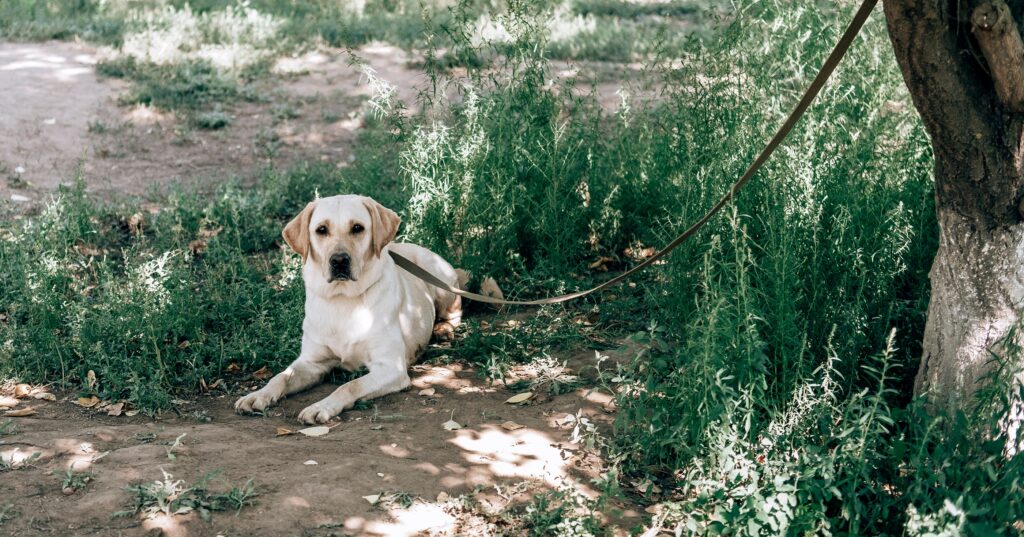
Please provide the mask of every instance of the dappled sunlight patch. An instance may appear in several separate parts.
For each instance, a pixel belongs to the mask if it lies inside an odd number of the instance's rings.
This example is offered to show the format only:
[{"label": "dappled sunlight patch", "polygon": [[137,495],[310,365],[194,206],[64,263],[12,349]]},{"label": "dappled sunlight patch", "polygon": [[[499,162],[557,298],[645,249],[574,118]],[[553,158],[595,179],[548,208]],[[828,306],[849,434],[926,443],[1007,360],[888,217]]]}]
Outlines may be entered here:
[{"label": "dappled sunlight patch", "polygon": [[124,116],[127,121],[137,126],[146,126],[170,123],[173,119],[173,115],[169,113],[163,112],[148,104],[138,104],[131,107],[125,112]]},{"label": "dappled sunlight patch", "polygon": [[407,449],[396,444],[387,444],[385,445],[380,445],[379,447],[380,451],[390,456],[398,458],[406,458],[410,456],[411,452]]},{"label": "dappled sunlight patch", "polygon": [[222,10],[197,14],[186,4],[181,10],[168,5],[162,9],[137,10],[128,17],[128,24],[133,30],[127,33],[120,48],[121,54],[139,61],[163,65],[203,59],[220,70],[235,72],[271,57],[276,47],[275,41],[282,21],[248,6],[229,6]]},{"label": "dappled sunlight patch", "polygon": [[44,72],[59,83],[73,83],[94,72],[92,67],[97,61],[95,55],[79,53],[69,57],[47,52],[43,47],[32,45],[23,45],[6,50],[0,51],[0,74],[5,73],[9,76],[15,76],[26,71],[39,71]]},{"label": "dappled sunlight patch", "polygon": [[67,456],[66,468],[75,472],[82,472],[88,470],[96,460],[102,458],[103,454],[97,453],[92,443],[71,438],[59,439],[54,442],[54,447],[57,452]]},{"label": "dappled sunlight patch", "polygon": [[295,507],[300,508],[307,509],[311,507],[308,501],[304,498],[297,496],[292,495],[285,498],[284,500],[284,504],[291,507]]},{"label": "dappled sunlight patch", "polygon": [[4,467],[11,468],[18,468],[39,462],[44,462],[50,459],[54,456],[54,451],[49,449],[32,446],[17,446],[12,448],[0,449],[0,468]]},{"label": "dappled sunlight patch", "polygon": [[554,486],[564,482],[567,478],[569,450],[559,445],[546,433],[526,428],[513,431],[506,431],[496,426],[484,424],[481,431],[467,430],[460,430],[450,442],[466,452],[463,457],[470,463],[485,466],[492,475],[501,477],[537,479]]},{"label": "dappled sunlight patch", "polygon": [[[582,33],[593,33],[597,28],[597,20],[594,16],[573,14],[571,6],[566,2],[557,6],[552,13],[548,14],[543,22],[546,28],[548,37],[552,42],[568,42]],[[517,34],[535,30],[512,20],[512,26],[508,26],[509,18],[484,14],[479,17],[474,25],[472,34],[470,38],[472,44],[478,47],[495,43],[509,43],[517,39]]]},{"label": "dappled sunlight patch", "polygon": [[398,537],[420,535],[447,535],[454,528],[457,521],[455,517],[447,512],[442,505],[415,500],[409,508],[392,508],[388,512],[389,521],[370,521],[363,526],[363,530],[370,533]]},{"label": "dappled sunlight patch", "polygon": [[437,476],[441,474],[441,469],[434,464],[429,462],[422,462],[414,465],[414,468],[432,476]]},{"label": "dappled sunlight patch", "polygon": [[[420,365],[413,366],[412,370],[418,374],[412,380],[412,386],[419,390],[428,390],[433,387],[442,387],[453,392],[461,394],[478,393],[497,393],[497,388],[491,385],[479,386],[474,380],[460,377],[459,374],[469,372],[462,364],[454,363],[442,367],[438,366]],[[430,396],[437,392],[421,392],[422,396]]]},{"label": "dappled sunlight patch", "polygon": [[319,50],[312,50],[296,56],[278,58],[271,67],[271,71],[277,74],[302,74],[307,72],[312,69],[321,67],[330,62],[331,58],[326,54]]},{"label": "dappled sunlight patch", "polygon": [[142,523],[143,528],[151,532],[158,532],[163,537],[187,537],[190,533],[184,524],[194,519],[194,515],[177,515],[160,513],[146,519]]}]

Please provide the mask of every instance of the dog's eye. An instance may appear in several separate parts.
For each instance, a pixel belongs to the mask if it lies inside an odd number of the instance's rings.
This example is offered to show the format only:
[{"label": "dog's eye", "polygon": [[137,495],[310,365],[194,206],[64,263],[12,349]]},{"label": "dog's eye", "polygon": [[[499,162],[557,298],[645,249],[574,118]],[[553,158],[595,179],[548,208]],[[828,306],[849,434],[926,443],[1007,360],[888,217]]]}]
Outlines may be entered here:
[{"label": "dog's eye", "polygon": [[328,231],[327,227],[324,225],[320,225],[322,226],[317,227],[315,231],[318,235],[325,235],[329,232]]},{"label": "dog's eye", "polygon": [[360,224],[357,223],[352,226],[351,231],[352,234],[358,234],[364,231],[364,226]]}]

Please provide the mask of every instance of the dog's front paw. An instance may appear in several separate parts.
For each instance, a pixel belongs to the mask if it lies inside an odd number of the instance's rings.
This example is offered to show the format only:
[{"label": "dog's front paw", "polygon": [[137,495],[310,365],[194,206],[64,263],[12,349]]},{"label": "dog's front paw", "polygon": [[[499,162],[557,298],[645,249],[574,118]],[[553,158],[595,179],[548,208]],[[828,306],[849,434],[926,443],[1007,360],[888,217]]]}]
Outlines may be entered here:
[{"label": "dog's front paw", "polygon": [[305,424],[310,424],[325,423],[335,416],[341,413],[344,409],[344,407],[328,400],[322,400],[303,409],[298,416],[299,421]]},{"label": "dog's front paw", "polygon": [[245,413],[262,412],[276,402],[276,398],[264,389],[262,389],[244,396],[238,399],[235,404],[236,413]]}]

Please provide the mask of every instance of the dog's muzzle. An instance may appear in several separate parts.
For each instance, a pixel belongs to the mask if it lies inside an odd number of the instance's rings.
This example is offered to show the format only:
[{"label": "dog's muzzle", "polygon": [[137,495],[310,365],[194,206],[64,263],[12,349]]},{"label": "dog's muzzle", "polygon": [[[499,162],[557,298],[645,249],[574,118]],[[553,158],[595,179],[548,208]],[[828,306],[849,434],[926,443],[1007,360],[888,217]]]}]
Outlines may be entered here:
[{"label": "dog's muzzle", "polygon": [[351,275],[351,256],[347,253],[340,252],[332,255],[329,259],[330,275],[328,282],[341,281],[356,281],[356,278]]}]

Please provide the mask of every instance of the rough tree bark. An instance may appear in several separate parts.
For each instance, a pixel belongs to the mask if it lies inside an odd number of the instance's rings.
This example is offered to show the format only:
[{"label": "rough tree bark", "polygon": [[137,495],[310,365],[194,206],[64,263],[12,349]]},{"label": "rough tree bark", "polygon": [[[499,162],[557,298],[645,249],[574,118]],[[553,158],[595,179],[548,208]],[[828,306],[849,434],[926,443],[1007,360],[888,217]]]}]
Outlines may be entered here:
[{"label": "rough tree bark", "polygon": [[1024,1],[1015,0],[1010,7],[1001,0],[884,0],[884,8],[893,49],[915,105],[930,137],[935,157],[935,200],[940,233],[939,248],[930,273],[932,291],[924,337],[922,359],[915,383],[916,394],[925,395],[938,411],[964,408],[992,365],[992,352],[1000,353],[1008,330],[1018,322],[1024,302],[1024,206],[1024,53],[1018,25],[1024,15]]}]

